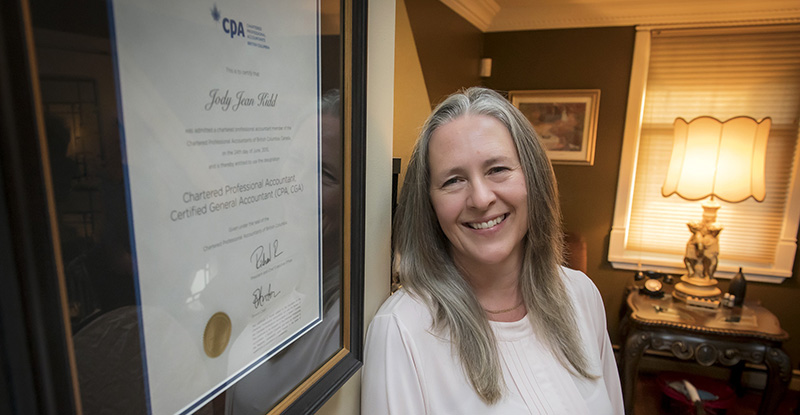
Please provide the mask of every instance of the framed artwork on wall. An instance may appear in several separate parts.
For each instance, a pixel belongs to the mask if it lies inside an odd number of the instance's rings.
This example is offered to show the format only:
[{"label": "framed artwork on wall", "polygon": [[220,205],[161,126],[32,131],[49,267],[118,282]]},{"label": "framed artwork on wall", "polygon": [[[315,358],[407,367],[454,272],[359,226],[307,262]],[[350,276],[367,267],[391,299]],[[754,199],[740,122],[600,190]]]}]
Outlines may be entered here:
[{"label": "framed artwork on wall", "polygon": [[593,165],[600,94],[600,89],[588,90],[518,90],[509,92],[509,99],[531,123],[545,148],[551,161],[556,164]]}]

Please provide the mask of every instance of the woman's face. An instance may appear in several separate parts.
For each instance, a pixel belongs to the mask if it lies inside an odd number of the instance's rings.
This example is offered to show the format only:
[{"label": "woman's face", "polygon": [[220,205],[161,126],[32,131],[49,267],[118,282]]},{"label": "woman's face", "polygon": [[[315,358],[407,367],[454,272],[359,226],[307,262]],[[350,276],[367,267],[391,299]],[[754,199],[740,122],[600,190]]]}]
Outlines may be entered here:
[{"label": "woman's face", "polygon": [[429,166],[431,178],[430,197],[440,225],[452,246],[452,254],[456,263],[467,271],[477,266],[494,265],[519,266],[523,255],[522,240],[527,231],[527,188],[517,152],[509,132],[501,122],[490,116],[478,115],[466,115],[439,127],[433,134],[429,143]]}]

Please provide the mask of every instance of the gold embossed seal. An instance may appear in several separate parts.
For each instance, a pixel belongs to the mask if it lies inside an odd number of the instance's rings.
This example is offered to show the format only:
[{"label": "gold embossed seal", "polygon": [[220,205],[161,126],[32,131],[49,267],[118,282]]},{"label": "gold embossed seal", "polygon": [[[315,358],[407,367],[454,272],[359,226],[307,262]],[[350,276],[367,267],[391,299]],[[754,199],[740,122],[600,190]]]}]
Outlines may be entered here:
[{"label": "gold embossed seal", "polygon": [[226,348],[230,339],[231,333],[231,321],[228,315],[223,312],[217,312],[211,317],[206,325],[203,337],[203,344],[205,353],[211,358],[215,358],[222,354]]}]

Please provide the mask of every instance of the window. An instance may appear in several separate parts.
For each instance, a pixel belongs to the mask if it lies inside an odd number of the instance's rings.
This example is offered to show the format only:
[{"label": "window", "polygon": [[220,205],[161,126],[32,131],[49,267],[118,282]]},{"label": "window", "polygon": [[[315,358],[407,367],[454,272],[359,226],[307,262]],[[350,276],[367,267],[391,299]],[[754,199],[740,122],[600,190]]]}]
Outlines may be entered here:
[{"label": "window", "polygon": [[615,212],[610,239],[609,260],[616,269],[657,269],[667,272],[682,272],[685,246],[690,235],[685,223],[702,219],[701,201],[689,202],[675,195],[666,198],[660,195],[673,145],[672,122],[679,117],[689,120],[706,115],[722,120],[744,115],[759,119],[770,116],[773,122],[767,150],[767,196],[761,204],[751,199],[735,204],[717,200],[722,205],[717,220],[724,228],[720,236],[720,264],[716,276],[730,277],[742,266],[748,279],[778,283],[791,276],[800,211],[797,171],[798,120],[800,116],[800,25],[699,28],[639,28],[637,34]]}]

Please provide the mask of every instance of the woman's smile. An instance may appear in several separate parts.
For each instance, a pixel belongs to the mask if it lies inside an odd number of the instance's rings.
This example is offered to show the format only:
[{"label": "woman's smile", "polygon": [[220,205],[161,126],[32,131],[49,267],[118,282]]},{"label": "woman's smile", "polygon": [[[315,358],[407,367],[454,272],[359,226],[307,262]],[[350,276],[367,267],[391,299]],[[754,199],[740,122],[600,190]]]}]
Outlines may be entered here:
[{"label": "woman's smile", "polygon": [[486,229],[491,228],[499,224],[505,220],[508,214],[503,214],[493,219],[487,221],[467,223],[465,225],[473,229]]}]

